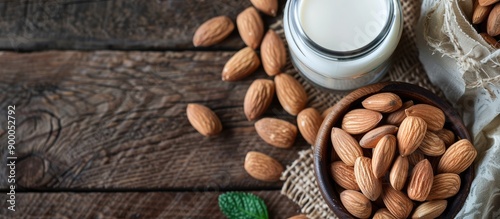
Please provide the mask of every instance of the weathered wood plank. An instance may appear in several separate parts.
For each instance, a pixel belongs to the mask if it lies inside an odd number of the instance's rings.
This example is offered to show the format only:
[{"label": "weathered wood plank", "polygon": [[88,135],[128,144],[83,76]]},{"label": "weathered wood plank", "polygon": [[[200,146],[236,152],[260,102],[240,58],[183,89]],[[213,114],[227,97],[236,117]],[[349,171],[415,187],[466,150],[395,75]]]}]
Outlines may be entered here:
[{"label": "weathered wood plank", "polygon": [[[247,0],[240,1],[226,0],[215,1],[195,0],[162,0],[152,1],[130,0],[108,0],[104,1],[88,0],[79,1],[71,0],[33,0],[31,1],[0,1],[0,50],[40,50],[63,49],[92,50],[102,49],[149,50],[176,50],[193,49],[192,36],[196,28],[209,18],[220,15],[227,15],[235,21],[237,14],[252,4]],[[209,49],[232,50],[245,46],[235,30],[230,37],[219,45]],[[277,19],[262,15],[266,23],[272,23]],[[283,8],[285,0],[281,0],[279,5]]]},{"label": "weathered wood plank", "polygon": [[[0,210],[0,217],[5,218],[19,218],[28,219],[33,218],[42,219],[65,218],[132,218],[136,219],[161,218],[201,218],[205,219],[210,218],[224,218],[219,209],[217,199],[220,193],[218,192],[155,192],[145,193],[132,192],[128,193],[25,193],[17,194],[16,199],[16,212],[7,211],[6,201],[2,202]],[[277,191],[260,191],[256,192],[251,192],[264,200],[268,208],[270,218],[286,218],[298,214],[299,211],[298,206]]]},{"label": "weathered wood plank", "polygon": [[[242,104],[247,89],[254,78],[268,77],[261,69],[244,81],[231,83],[221,81],[221,69],[233,52],[63,52],[18,53],[2,52],[0,57],[0,115],[5,115],[8,105],[16,104],[17,136],[17,170],[18,186],[41,189],[46,188],[149,188],[188,189],[195,188],[218,189],[244,188],[248,189],[279,188],[281,183],[266,183],[253,180],[243,169],[244,156],[248,151],[257,150],[268,154],[286,165],[298,157],[297,152],[310,146],[300,137],[292,149],[280,149],[269,146],[256,134],[253,124],[245,119]],[[212,108],[222,121],[224,129],[219,137],[206,138],[197,133],[190,125],[185,114],[185,106],[191,102],[202,103]],[[276,100],[265,115],[285,119],[295,123],[295,118],[285,113]],[[0,150],[0,162],[6,163],[7,150]],[[6,129],[6,116],[0,116],[0,129]],[[6,175],[0,173],[0,186],[6,188]],[[5,132],[0,138],[0,142],[7,142]],[[0,165],[0,172],[5,171],[5,165]]]}]

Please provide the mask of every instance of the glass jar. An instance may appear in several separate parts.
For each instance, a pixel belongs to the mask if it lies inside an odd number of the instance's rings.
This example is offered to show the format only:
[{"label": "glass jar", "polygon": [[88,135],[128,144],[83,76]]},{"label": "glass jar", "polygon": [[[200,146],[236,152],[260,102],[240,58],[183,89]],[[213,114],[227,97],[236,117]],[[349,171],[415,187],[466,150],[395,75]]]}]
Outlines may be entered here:
[{"label": "glass jar", "polygon": [[285,7],[284,16],[284,26],[285,34],[288,44],[292,62],[301,75],[318,86],[331,90],[350,90],[379,81],[387,71],[390,64],[391,56],[395,50],[401,36],[403,23],[401,8],[399,0],[288,0]]}]

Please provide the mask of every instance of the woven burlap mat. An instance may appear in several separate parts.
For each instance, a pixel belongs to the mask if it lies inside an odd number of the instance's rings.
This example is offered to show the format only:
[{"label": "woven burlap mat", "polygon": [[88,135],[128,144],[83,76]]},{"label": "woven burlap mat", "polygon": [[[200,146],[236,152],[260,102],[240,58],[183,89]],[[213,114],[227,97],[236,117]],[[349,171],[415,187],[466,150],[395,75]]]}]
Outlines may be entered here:
[{"label": "woven burlap mat", "polygon": [[[403,11],[404,23],[403,35],[397,48],[391,68],[381,81],[400,81],[415,84],[428,89],[442,97],[441,90],[431,84],[418,58],[418,53],[415,41],[415,29],[420,13],[421,1],[409,0],[402,0],[401,2]],[[299,152],[299,158],[289,165],[283,174],[281,179],[285,181],[281,192],[300,206],[301,212],[305,214],[310,218],[337,218],[334,214],[328,207],[321,196],[316,183],[313,166],[313,150],[310,149]],[[302,78],[288,61],[285,72],[292,75],[300,81],[306,89],[309,96],[309,107],[313,107],[322,111],[332,106],[348,93],[332,93],[317,89]],[[281,20],[270,26],[274,30],[284,39],[283,24]]]}]

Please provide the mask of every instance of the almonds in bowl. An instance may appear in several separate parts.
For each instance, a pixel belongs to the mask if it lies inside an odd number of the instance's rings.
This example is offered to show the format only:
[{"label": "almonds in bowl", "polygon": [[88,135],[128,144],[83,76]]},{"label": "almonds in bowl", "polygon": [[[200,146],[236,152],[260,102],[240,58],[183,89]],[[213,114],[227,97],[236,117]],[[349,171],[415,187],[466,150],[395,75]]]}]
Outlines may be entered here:
[{"label": "almonds in bowl", "polygon": [[[458,115],[450,105],[428,90],[412,84],[393,82],[370,85],[353,91],[336,104],[327,116],[320,129],[316,140],[314,156],[315,173],[322,197],[339,218],[348,218],[359,217],[366,218],[373,217],[377,214],[389,214],[397,218],[424,218],[433,217],[452,218],[458,213],[467,197],[474,174],[471,166],[477,154],[467,130]],[[370,203],[359,204],[351,201],[346,194],[363,195]]]}]

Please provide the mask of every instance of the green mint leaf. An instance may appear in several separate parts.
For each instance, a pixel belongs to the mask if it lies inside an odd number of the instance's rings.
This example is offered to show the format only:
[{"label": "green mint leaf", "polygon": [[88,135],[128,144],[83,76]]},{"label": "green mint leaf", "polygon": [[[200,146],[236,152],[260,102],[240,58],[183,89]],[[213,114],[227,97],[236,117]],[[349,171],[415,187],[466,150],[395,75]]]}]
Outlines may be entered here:
[{"label": "green mint leaf", "polygon": [[263,200],[258,197],[254,195],[249,193],[235,192],[229,192],[220,195],[218,199],[220,208],[223,213],[230,219],[268,219],[268,215],[267,208]]}]

